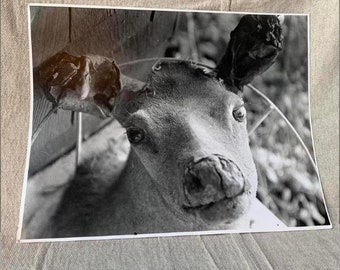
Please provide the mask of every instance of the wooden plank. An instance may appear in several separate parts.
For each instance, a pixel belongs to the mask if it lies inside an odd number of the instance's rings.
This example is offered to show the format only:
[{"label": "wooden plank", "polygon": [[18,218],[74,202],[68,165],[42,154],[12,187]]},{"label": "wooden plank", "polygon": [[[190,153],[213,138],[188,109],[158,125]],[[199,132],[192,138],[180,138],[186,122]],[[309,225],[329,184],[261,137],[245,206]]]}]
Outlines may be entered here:
[{"label": "wooden plank", "polygon": [[[38,65],[47,58],[54,54],[55,52],[60,50],[67,45],[68,39],[68,16],[67,9],[63,8],[57,8],[47,7],[36,10],[34,6],[31,9],[31,13],[34,17],[31,23],[31,35],[32,53],[33,67]],[[34,90],[34,103],[33,126],[34,131],[41,120],[51,108],[50,102],[46,101],[41,90],[38,91]]]},{"label": "wooden plank", "polygon": [[[76,129],[76,125],[71,124],[71,112],[59,110],[56,114],[52,115],[50,119],[45,122],[37,139],[31,148],[29,175],[32,175],[51,162],[70,150],[75,147],[77,134]],[[102,120],[90,115],[83,115],[83,136],[87,136],[95,131],[102,124],[103,120]]]},{"label": "wooden plank", "polygon": [[[177,13],[170,13],[156,12],[150,21],[152,11],[135,11],[75,8],[42,8],[36,15],[32,25],[32,35],[34,66],[40,63],[63,48],[76,55],[87,54],[98,54],[113,58],[119,63],[147,57],[162,56]],[[30,167],[30,175],[35,173],[55,159],[75,146],[76,132],[75,128],[71,123],[71,112],[58,111],[58,113],[51,116],[42,128],[40,133],[31,150]],[[33,132],[51,108],[51,103],[46,100],[41,90],[35,88],[34,99]],[[142,79],[149,73],[152,63],[147,63],[121,69],[128,75]],[[91,133],[100,125],[101,121],[89,116],[84,115],[84,135]],[[69,43],[69,18],[71,18],[71,43]]]},{"label": "wooden plank", "polygon": [[116,10],[114,9],[101,9],[75,8],[71,8],[72,27],[71,32],[71,38],[73,42],[79,39],[84,39],[82,38],[90,36],[92,32],[95,27],[100,25],[104,22],[110,19],[111,16],[117,17]]},{"label": "wooden plank", "polygon": [[[60,8],[44,7],[46,8],[41,8],[36,12],[34,12],[34,18],[31,23],[31,37],[32,47],[33,67],[37,66],[46,59],[62,49],[67,45],[68,39],[68,25],[69,25],[67,8]],[[70,112],[61,112],[51,116],[52,121],[50,120],[46,122],[42,128],[38,138],[31,149],[30,166],[30,173],[33,173],[50,161],[53,155],[63,148],[59,146],[52,149],[48,147],[54,145],[49,141],[54,139],[60,134],[65,131],[70,127]],[[33,132],[36,130],[39,124],[51,108],[51,103],[45,99],[41,89],[35,88],[34,94],[33,117]]]},{"label": "wooden plank", "polygon": [[[162,57],[169,38],[171,35],[177,12],[155,12],[152,22],[151,11],[135,11],[117,10],[109,13],[99,9],[97,14],[94,10],[72,9],[73,42],[67,46],[67,50],[72,53],[79,54],[98,54],[113,58],[118,64],[133,60],[151,57]],[[121,70],[124,74],[141,79],[145,79],[146,73],[149,72],[152,63],[147,63],[134,66],[126,67]],[[97,19],[99,23],[95,23],[92,16]]]},{"label": "wooden plank", "polygon": [[68,41],[68,12],[66,8],[45,7],[45,8],[40,9],[40,11],[36,13],[34,19],[31,24],[31,37],[32,45],[33,67],[38,65],[47,58],[59,51],[67,45]]}]

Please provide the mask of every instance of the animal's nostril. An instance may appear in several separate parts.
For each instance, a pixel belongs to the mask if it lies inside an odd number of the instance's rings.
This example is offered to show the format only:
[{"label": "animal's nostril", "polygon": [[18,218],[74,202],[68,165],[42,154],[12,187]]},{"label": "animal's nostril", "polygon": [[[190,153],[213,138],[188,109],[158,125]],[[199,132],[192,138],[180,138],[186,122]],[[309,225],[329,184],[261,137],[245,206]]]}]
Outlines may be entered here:
[{"label": "animal's nostril", "polygon": [[204,188],[202,184],[200,179],[197,177],[191,174],[187,176],[186,187],[188,191],[188,192],[193,193],[202,191]]},{"label": "animal's nostril", "polygon": [[240,193],[244,188],[245,180],[243,175],[240,169],[232,160],[228,160],[220,158],[221,164],[221,173],[220,175],[222,179],[222,185],[224,190],[227,197],[232,197]]},{"label": "animal's nostril", "polygon": [[194,176],[192,178],[192,182],[196,188],[197,187],[199,189],[203,187],[201,182],[199,178]]}]

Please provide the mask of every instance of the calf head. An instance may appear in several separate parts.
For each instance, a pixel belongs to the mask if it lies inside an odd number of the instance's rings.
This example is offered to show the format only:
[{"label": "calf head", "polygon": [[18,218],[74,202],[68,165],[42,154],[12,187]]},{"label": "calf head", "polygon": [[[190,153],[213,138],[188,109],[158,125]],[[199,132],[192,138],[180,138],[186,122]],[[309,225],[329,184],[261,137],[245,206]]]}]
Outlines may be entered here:
[{"label": "calf head", "polygon": [[128,91],[123,91],[116,100],[114,115],[125,128],[133,151],[139,159],[154,182],[160,195],[170,204],[186,214],[192,215],[200,221],[209,224],[231,223],[246,213],[256,193],[257,183],[256,171],[249,146],[246,124],[246,111],[241,97],[230,91],[215,75],[212,71],[186,61],[175,61],[157,62],[152,69],[152,73],[142,90],[136,92]]}]

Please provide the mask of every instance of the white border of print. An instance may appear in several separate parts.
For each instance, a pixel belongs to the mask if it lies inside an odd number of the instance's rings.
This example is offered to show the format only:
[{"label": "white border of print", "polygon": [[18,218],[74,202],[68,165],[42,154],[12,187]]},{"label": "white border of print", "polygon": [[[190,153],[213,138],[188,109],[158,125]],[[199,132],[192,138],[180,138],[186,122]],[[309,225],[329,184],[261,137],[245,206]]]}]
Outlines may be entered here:
[{"label": "white border of print", "polygon": [[[310,45],[311,41],[310,32],[310,18],[309,14],[297,13],[272,13],[250,12],[213,11],[209,10],[172,9],[124,7],[109,6],[62,4],[28,3],[28,26],[29,46],[30,68],[30,86],[31,90],[30,101],[30,117],[28,142],[22,194],[21,201],[19,222],[17,234],[17,242],[22,243],[47,242],[58,242],[92,240],[126,239],[148,238],[155,237],[189,236],[202,235],[212,235],[238,233],[278,232],[289,231],[301,231],[321,229],[329,229],[333,228],[327,207],[318,168],[315,152],[315,148],[313,136],[311,117],[310,93],[311,88],[310,73]],[[309,119],[311,132],[311,136],[313,148],[313,155],[316,166],[316,170],[319,182],[321,188],[323,201],[325,206],[330,225],[311,226],[301,227],[291,227],[257,230],[218,230],[204,231],[182,232],[158,233],[131,235],[116,235],[104,236],[82,237],[53,238],[33,239],[21,239],[26,192],[28,177],[29,162],[31,146],[33,107],[33,73],[32,75],[33,66],[31,36],[31,19],[30,8],[35,6],[40,7],[64,7],[83,8],[110,9],[133,10],[167,11],[188,12],[232,14],[262,14],[266,15],[271,14],[297,16],[307,16],[308,34],[308,89],[309,111]]]}]

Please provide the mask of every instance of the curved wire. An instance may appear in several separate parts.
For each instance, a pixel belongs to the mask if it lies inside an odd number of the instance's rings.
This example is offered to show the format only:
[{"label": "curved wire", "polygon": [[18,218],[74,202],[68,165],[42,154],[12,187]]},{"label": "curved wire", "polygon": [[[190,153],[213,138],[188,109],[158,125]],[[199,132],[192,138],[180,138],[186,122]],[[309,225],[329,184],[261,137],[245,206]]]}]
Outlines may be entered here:
[{"label": "curved wire", "polygon": [[314,168],[317,173],[318,173],[318,170],[314,160],[309,151],[307,147],[301,137],[298,133],[294,127],[282,112],[270,99],[255,87],[253,85],[249,84],[246,85],[246,86],[253,91],[259,95],[265,100],[269,103],[270,107],[274,109],[280,116],[280,117],[284,119],[284,120],[288,126],[293,132],[304,149]]},{"label": "curved wire", "polygon": [[215,70],[216,69],[210,66],[199,62],[194,62],[196,61],[182,59],[169,57],[153,57],[151,58],[144,58],[130,61],[119,64],[116,65],[120,68],[131,65],[147,62],[157,61],[159,60],[163,60],[175,62],[184,62],[193,63],[196,65],[200,66],[213,70]]}]

